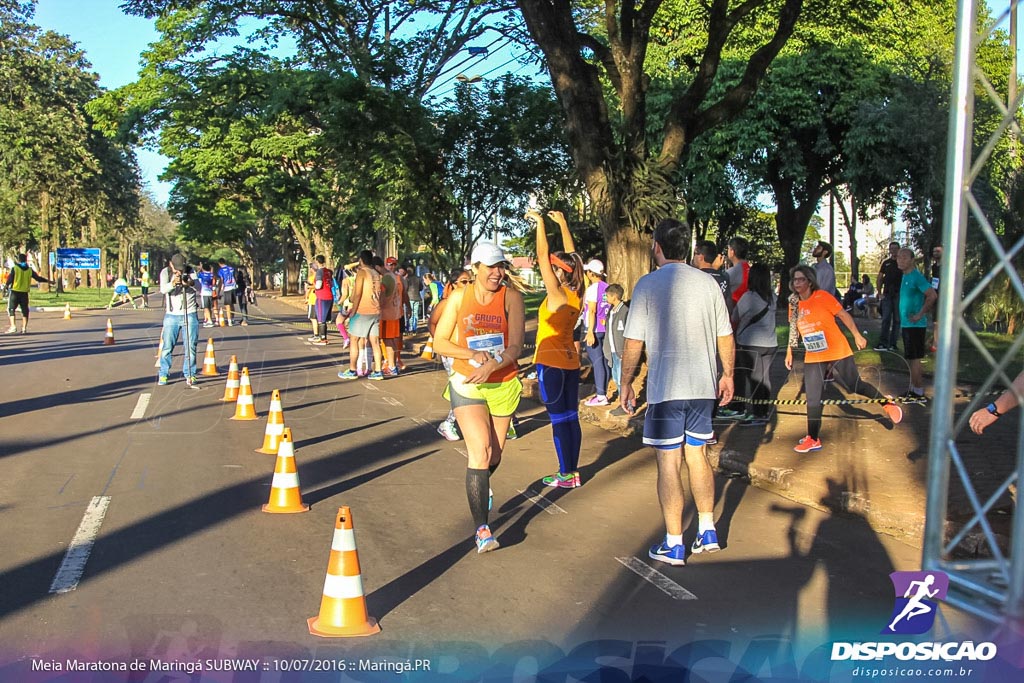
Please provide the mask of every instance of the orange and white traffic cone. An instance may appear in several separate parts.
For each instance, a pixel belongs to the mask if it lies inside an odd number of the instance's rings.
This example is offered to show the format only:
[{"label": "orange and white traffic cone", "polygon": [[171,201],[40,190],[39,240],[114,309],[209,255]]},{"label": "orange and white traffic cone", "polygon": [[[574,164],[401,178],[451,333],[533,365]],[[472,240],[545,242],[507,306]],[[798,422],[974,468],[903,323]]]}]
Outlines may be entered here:
[{"label": "orange and white traffic cone", "polygon": [[261,508],[263,512],[272,513],[301,513],[309,510],[309,506],[302,502],[300,487],[294,455],[294,447],[290,428],[286,428],[281,440],[273,478],[269,502]]},{"label": "orange and white traffic cone", "polygon": [[421,353],[421,358],[425,360],[433,360],[432,335],[429,335]]},{"label": "orange and white traffic cone", "polygon": [[256,420],[258,417],[255,411],[252,391],[247,366],[242,371],[239,389],[239,393],[236,402],[236,408],[235,415],[229,419],[238,420]]},{"label": "orange and white traffic cone", "polygon": [[206,348],[204,361],[202,370],[200,374],[206,376],[216,376],[220,373],[217,371],[214,348],[214,342],[213,338],[209,338]]},{"label": "orange and white traffic cone", "polygon": [[104,345],[115,345],[115,340],[112,327],[112,321],[108,317],[107,324],[107,328],[104,340]]},{"label": "orange and white traffic cone", "polygon": [[226,327],[226,318],[223,309],[218,309],[218,325],[221,327]]},{"label": "orange and white traffic cone", "polygon": [[68,320],[72,319],[71,309],[70,308],[70,304],[66,302],[65,306],[63,318],[64,320]]},{"label": "orange and white traffic cone", "polygon": [[380,632],[380,627],[375,619],[367,615],[353,524],[349,507],[343,505],[338,512],[319,616],[307,620],[310,634],[325,637],[350,637],[371,635]]},{"label": "orange and white traffic cone", "polygon": [[239,393],[240,382],[239,371],[237,363],[237,358],[233,355],[230,361],[226,386],[222,402],[233,401],[237,401]]},{"label": "orange and white traffic cone", "polygon": [[278,454],[282,438],[285,432],[283,413],[279,390],[274,389],[272,396],[267,425],[266,425],[264,441],[262,447],[256,450],[256,452],[275,455]]}]

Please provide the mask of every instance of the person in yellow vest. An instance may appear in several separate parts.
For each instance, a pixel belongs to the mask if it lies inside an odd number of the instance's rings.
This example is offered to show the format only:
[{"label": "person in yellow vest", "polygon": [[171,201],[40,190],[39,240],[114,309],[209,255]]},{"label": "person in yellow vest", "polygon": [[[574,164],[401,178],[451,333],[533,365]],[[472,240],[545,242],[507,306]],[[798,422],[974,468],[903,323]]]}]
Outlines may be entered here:
[{"label": "person in yellow vest", "polygon": [[20,308],[22,313],[22,334],[26,334],[29,318],[29,292],[32,280],[51,284],[55,281],[40,276],[27,264],[27,254],[20,253],[6,278],[6,285],[10,292],[7,307],[10,325],[5,334],[11,334],[17,331],[15,316],[16,309]]},{"label": "person in yellow vest", "polygon": [[142,303],[142,308],[148,308],[148,295],[149,289],[152,285],[152,279],[147,266],[141,266],[140,275],[140,280]]}]

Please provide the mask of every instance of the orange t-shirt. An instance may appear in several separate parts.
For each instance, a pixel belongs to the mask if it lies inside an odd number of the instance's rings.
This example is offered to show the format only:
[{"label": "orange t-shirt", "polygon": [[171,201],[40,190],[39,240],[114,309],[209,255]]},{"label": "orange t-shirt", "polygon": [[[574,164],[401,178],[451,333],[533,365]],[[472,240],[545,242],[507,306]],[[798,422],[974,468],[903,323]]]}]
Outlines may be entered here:
[{"label": "orange t-shirt", "polygon": [[580,296],[569,287],[563,285],[562,289],[567,298],[567,303],[553,312],[548,309],[546,297],[538,310],[538,327],[536,337],[536,349],[533,363],[566,370],[580,369],[580,360],[573,338],[573,331],[580,314],[581,306]]},{"label": "orange t-shirt", "polygon": [[832,295],[822,290],[815,290],[808,299],[799,301],[797,316],[797,326],[806,350],[805,363],[836,361],[853,355],[849,342],[838,326],[835,317],[842,309],[840,302]]},{"label": "orange t-shirt", "polygon": [[[464,348],[487,351],[492,355],[503,354],[508,344],[508,322],[505,307],[505,295],[506,289],[503,285],[495,294],[490,303],[485,305],[476,300],[474,286],[469,286],[464,291],[463,298],[457,315],[456,326],[457,338],[450,341]],[[517,375],[518,366],[515,362],[498,369],[487,377],[486,383],[497,383],[509,380]],[[458,373],[467,376],[475,370],[466,359],[456,359],[453,363],[453,370]]]}]

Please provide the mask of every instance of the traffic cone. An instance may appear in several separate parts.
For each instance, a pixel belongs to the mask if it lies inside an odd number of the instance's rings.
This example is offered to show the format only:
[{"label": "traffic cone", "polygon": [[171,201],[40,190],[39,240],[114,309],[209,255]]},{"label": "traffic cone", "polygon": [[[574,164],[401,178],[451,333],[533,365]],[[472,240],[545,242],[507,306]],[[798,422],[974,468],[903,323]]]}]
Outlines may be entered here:
[{"label": "traffic cone", "polygon": [[213,338],[209,338],[207,343],[204,361],[202,370],[200,374],[206,376],[215,376],[219,375],[216,365],[214,347],[214,342]]},{"label": "traffic cone", "polygon": [[279,390],[274,389],[272,396],[268,419],[265,431],[264,441],[262,447],[256,450],[256,452],[275,455],[279,454],[279,447],[283,436],[285,432],[283,413]]},{"label": "traffic cone", "polygon": [[226,327],[226,318],[224,314],[223,309],[218,309],[218,325],[221,327]]},{"label": "traffic cone", "polygon": [[337,515],[335,529],[319,615],[307,620],[310,634],[325,637],[351,637],[372,635],[381,631],[376,619],[367,615],[351,513],[347,506],[342,506]]},{"label": "traffic cone", "polygon": [[112,321],[108,317],[107,324],[107,328],[104,340],[104,345],[114,345],[115,341],[112,326]]},{"label": "traffic cone", "polygon": [[249,379],[248,369],[246,366],[242,371],[238,396],[236,402],[236,408],[235,415],[229,419],[238,420],[254,420],[259,419],[254,408],[253,396]]},{"label": "traffic cone", "polygon": [[236,356],[233,355],[230,361],[226,386],[222,402],[233,401],[237,401],[239,393],[240,382],[238,365]]},{"label": "traffic cone", "polygon": [[422,350],[421,354],[421,358],[425,360],[433,360],[432,335],[428,335],[428,339]]},{"label": "traffic cone", "polygon": [[272,513],[298,513],[308,511],[310,507],[302,502],[298,476],[294,456],[294,447],[290,428],[285,428],[278,451],[269,502],[261,507],[263,512]]},{"label": "traffic cone", "polygon": [[72,319],[71,309],[70,308],[70,304],[66,302],[63,318],[64,320],[68,320]]}]

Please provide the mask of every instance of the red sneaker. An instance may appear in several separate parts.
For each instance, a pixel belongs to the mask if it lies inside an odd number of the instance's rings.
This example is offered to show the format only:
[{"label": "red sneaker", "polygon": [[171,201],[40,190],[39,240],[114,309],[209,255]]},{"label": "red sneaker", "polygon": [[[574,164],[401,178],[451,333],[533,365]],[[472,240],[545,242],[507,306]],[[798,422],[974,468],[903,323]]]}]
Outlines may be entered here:
[{"label": "red sneaker", "polygon": [[799,453],[805,453],[819,450],[823,447],[820,439],[814,439],[808,435],[801,440],[793,450]]},{"label": "red sneaker", "polygon": [[901,407],[894,403],[883,404],[883,409],[894,425],[900,423],[903,418],[903,411]]}]

